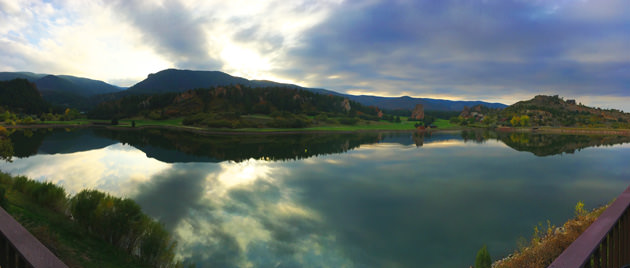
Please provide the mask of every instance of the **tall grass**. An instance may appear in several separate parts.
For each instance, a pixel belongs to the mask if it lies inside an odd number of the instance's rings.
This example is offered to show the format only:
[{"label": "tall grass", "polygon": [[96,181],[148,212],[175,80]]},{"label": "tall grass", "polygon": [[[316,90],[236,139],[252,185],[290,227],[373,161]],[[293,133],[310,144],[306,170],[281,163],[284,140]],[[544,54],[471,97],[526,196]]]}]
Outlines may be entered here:
[{"label": "tall grass", "polygon": [[575,208],[575,218],[569,220],[561,227],[557,228],[548,221],[545,227],[541,223],[534,228],[534,234],[529,244],[520,245],[518,250],[509,257],[494,263],[493,267],[498,268],[516,268],[525,267],[536,268],[538,267],[543,268],[549,265],[599,217],[608,206],[603,206],[590,211],[584,210],[583,203],[579,202]]}]

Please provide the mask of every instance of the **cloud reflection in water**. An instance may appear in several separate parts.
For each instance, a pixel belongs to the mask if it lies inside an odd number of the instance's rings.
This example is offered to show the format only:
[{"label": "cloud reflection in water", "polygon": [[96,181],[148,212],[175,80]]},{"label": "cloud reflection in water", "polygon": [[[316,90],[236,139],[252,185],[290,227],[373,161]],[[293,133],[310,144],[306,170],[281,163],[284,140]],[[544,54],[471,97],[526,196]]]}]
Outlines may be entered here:
[{"label": "cloud reflection in water", "polygon": [[116,195],[131,197],[139,203],[145,212],[161,220],[177,238],[179,256],[195,262],[202,267],[408,267],[421,263],[428,267],[460,267],[474,261],[474,253],[483,244],[488,244],[493,257],[504,255],[515,247],[518,236],[530,236],[532,226],[547,219],[557,224],[570,216],[573,205],[580,199],[593,206],[607,202],[627,186],[630,171],[624,168],[630,153],[627,146],[607,148],[589,148],[572,155],[555,155],[542,158],[529,153],[514,151],[498,141],[488,140],[483,143],[467,143],[453,138],[434,142],[425,141],[424,146],[417,148],[411,141],[407,145],[387,143],[365,145],[345,153],[312,157],[304,160],[277,162],[251,159],[239,162],[165,164],[132,147],[116,144],[102,149],[70,154],[40,155],[16,160],[11,164],[0,164],[0,169],[58,183],[75,192],[85,188],[94,188],[108,191]]}]

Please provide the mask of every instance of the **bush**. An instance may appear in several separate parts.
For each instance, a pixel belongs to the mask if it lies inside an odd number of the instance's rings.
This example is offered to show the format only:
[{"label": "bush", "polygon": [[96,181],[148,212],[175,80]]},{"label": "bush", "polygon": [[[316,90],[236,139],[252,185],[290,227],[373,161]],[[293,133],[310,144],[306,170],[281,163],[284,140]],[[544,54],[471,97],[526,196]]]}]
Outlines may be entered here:
[{"label": "bush", "polygon": [[101,201],[105,198],[105,194],[101,192],[94,190],[82,190],[79,194],[75,195],[71,201],[71,213],[75,220],[80,224],[89,230],[95,222],[95,213],[96,209]]},{"label": "bush", "polygon": [[40,205],[62,212],[64,210],[67,199],[65,191],[62,187],[56,185],[51,182],[40,182],[29,179],[23,176],[18,176],[13,179],[13,184],[12,186],[14,190],[21,192],[31,197],[31,199]]},{"label": "bush", "polygon": [[51,182],[38,183],[36,182],[35,186],[31,194],[35,201],[41,205],[61,212],[64,210],[67,200],[65,190],[59,186],[56,185]]},{"label": "bush", "polygon": [[31,180],[23,176],[13,177],[0,171],[0,205],[5,206],[6,202],[5,194],[6,190],[5,185],[11,185],[12,189],[23,193],[37,203],[43,206],[50,207],[62,213],[69,206],[70,214],[77,224],[89,232],[115,246],[126,251],[129,255],[134,255],[152,267],[171,267],[175,266],[174,259],[175,243],[170,235],[161,224],[143,213],[139,205],[130,199],[123,199],[111,196],[95,190],[83,190],[72,198],[68,204],[64,189],[50,182],[40,182]]},{"label": "bush", "polygon": [[339,123],[346,125],[354,125],[360,121],[356,118],[345,117],[343,118],[338,119]]},{"label": "bush", "polygon": [[145,235],[140,242],[140,257],[142,261],[151,265],[157,267],[162,263],[168,262],[169,260],[173,259],[176,243],[172,241],[170,235],[160,223],[148,219]]},{"label": "bush", "polygon": [[206,113],[200,113],[192,115],[191,115],[184,118],[182,122],[182,124],[187,125],[194,125],[198,124],[207,118],[211,117],[211,115]]},{"label": "bush", "polygon": [[13,189],[17,191],[24,192],[24,190],[26,187],[26,185],[29,181],[29,179],[23,176],[17,176],[13,178],[13,186],[12,184]]},{"label": "bush", "polygon": [[275,112],[271,114],[274,118],[273,121],[269,123],[269,127],[280,128],[302,128],[310,126],[311,121],[309,118],[303,115],[296,115],[286,112]]},{"label": "bush", "polygon": [[495,267],[502,268],[522,267],[543,268],[549,265],[599,217],[608,206],[601,207],[588,212],[584,210],[580,202],[576,207],[576,217],[567,221],[561,228],[557,228],[548,222],[546,228],[540,224],[540,229],[537,225],[534,230],[534,234],[529,245],[522,245],[520,250],[512,254],[512,256],[503,260],[500,260],[495,263]]},{"label": "bush", "polygon": [[11,186],[13,183],[13,178],[8,174],[1,172],[0,173],[0,184],[2,184],[7,186]]},{"label": "bush", "polygon": [[142,213],[140,206],[131,199],[123,199],[111,196],[95,190],[83,190],[71,200],[71,213],[75,220],[88,231],[131,254],[138,255],[142,261],[152,266],[159,267],[172,264],[174,253],[175,244],[170,235],[161,224]]}]

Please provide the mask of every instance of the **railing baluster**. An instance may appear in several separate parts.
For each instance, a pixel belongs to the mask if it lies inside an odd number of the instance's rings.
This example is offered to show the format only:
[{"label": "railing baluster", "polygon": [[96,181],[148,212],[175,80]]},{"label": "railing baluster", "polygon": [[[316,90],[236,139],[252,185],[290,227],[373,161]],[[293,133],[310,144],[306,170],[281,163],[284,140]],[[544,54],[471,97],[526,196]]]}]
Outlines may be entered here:
[{"label": "railing baluster", "polygon": [[615,236],[615,251],[614,249],[615,254],[613,266],[616,267],[620,267],[620,262],[619,262],[621,250],[620,252],[620,231],[619,224],[617,223],[614,228],[615,228],[614,234]]},{"label": "railing baluster", "polygon": [[14,248],[13,247],[9,247],[8,256],[9,260],[7,266],[8,267],[15,267],[16,265],[16,252]]},{"label": "railing baluster", "polygon": [[623,237],[625,245],[623,255],[622,253],[623,259],[623,265],[625,265],[630,264],[630,216],[628,213],[628,209],[626,209],[626,210],[623,214],[625,220],[624,221],[624,237]]},{"label": "railing baluster", "polygon": [[626,262],[626,257],[627,247],[626,238],[627,234],[626,223],[627,219],[625,211],[624,213],[620,219],[619,225],[620,231],[620,266],[623,266]]},{"label": "railing baluster", "polygon": [[5,267],[7,266],[8,258],[7,260],[8,252],[8,246],[7,248],[8,241],[0,232],[0,267]]},{"label": "railing baluster", "polygon": [[608,261],[609,258],[608,257],[609,252],[608,249],[608,243],[609,241],[608,236],[606,236],[603,241],[601,245],[602,251],[602,267],[607,268],[609,268]]},{"label": "railing baluster", "polygon": [[593,267],[596,268],[600,268],[602,267],[600,261],[601,261],[601,257],[600,252],[601,248],[602,247],[598,246],[595,251],[593,257],[593,263],[594,263]]}]

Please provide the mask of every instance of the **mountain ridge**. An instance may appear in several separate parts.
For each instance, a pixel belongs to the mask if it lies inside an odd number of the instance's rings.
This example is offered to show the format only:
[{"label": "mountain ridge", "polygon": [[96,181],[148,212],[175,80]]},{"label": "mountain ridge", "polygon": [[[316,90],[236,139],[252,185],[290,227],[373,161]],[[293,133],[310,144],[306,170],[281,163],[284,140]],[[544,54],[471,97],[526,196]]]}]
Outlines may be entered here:
[{"label": "mountain ridge", "polygon": [[418,104],[422,104],[425,110],[448,111],[460,111],[467,107],[482,105],[492,108],[506,108],[505,104],[480,101],[455,101],[442,99],[422,98],[416,98],[407,96],[395,97],[387,97],[364,95],[352,95],[321,88],[310,88],[297,85],[266,80],[251,80],[219,71],[186,70],[170,68],[149,75],[141,81],[126,89],[98,80],[66,75],[59,75],[41,74],[29,72],[0,72],[0,81],[18,78],[26,79],[36,84],[44,99],[55,105],[65,107],[75,107],[84,110],[88,110],[99,102],[121,98],[128,95],[149,94],[156,94],[170,92],[181,92],[193,89],[220,86],[226,86],[238,84],[255,88],[262,87],[284,87],[301,89],[321,94],[341,96],[368,106],[375,106],[381,109],[394,110],[411,110]]},{"label": "mountain ridge", "polygon": [[168,92],[181,92],[192,89],[239,84],[251,87],[283,87],[296,88],[322,94],[330,94],[345,97],[349,99],[368,106],[375,106],[383,109],[394,110],[398,109],[409,110],[413,109],[417,104],[422,104],[425,110],[450,111],[460,111],[467,106],[484,105],[493,108],[503,108],[508,106],[504,104],[479,101],[454,101],[441,99],[421,98],[415,98],[407,96],[397,97],[386,97],[362,95],[353,95],[341,93],[335,91],[319,88],[309,88],[292,84],[282,83],[266,80],[249,80],[245,78],[230,75],[220,71],[204,71],[171,69],[167,69],[158,72],[150,74],[143,80],[134,85],[127,90],[118,94],[124,95],[131,94],[163,93]]},{"label": "mountain ridge", "polygon": [[0,72],[0,81],[7,81],[15,79],[25,79],[32,83],[34,83],[44,99],[54,105],[64,107],[69,107],[87,109],[91,106],[88,98],[98,95],[119,92],[122,88],[102,81],[86,78],[67,75],[63,75],[41,74],[29,72]]}]

